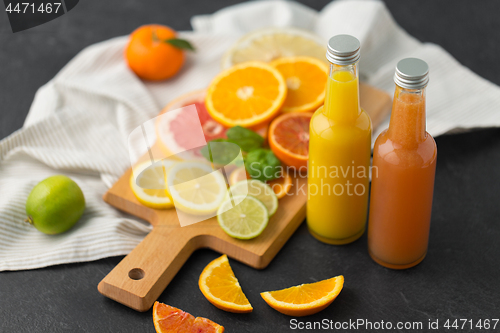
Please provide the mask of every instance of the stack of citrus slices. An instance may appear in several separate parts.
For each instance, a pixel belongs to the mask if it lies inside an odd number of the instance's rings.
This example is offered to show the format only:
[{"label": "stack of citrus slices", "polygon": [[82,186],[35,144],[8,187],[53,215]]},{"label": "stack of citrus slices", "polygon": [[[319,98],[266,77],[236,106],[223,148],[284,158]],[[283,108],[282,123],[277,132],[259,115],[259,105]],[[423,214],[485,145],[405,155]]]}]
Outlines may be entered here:
[{"label": "stack of citrus slices", "polygon": [[[324,102],[328,68],[324,60],[325,49],[323,41],[316,36],[298,29],[270,28],[249,34],[236,43],[223,57],[223,71],[214,78],[207,89],[183,95],[166,106],[155,123],[158,145],[167,157],[181,151],[188,151],[184,156],[174,156],[169,163],[148,165],[142,164],[136,167],[130,181],[132,190],[141,203],[156,209],[171,208],[175,202],[176,208],[193,215],[204,215],[218,213],[220,226],[231,236],[243,239],[253,238],[260,234],[277,207],[277,200],[288,194],[292,186],[292,179],[287,172],[282,172],[281,177],[260,185],[266,188],[267,198],[249,193],[242,193],[241,189],[256,184],[257,180],[247,181],[249,177],[244,167],[235,168],[227,180],[202,163],[189,164],[191,160],[204,160],[200,150],[192,149],[199,139],[187,134],[195,124],[185,114],[171,111],[194,104],[205,141],[225,138],[228,128],[238,126],[249,128],[268,139],[269,148],[283,164],[303,172],[307,168],[310,114]],[[187,162],[171,162],[176,158]],[[197,176],[206,180],[194,181]],[[231,185],[228,196],[227,182]]]}]

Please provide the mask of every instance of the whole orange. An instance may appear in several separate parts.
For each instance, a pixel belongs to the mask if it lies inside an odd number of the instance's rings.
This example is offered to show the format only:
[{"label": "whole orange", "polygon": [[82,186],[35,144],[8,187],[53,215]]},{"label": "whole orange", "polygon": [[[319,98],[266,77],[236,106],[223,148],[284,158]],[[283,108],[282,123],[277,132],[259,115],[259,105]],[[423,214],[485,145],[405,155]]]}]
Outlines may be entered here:
[{"label": "whole orange", "polygon": [[177,33],[171,28],[161,25],[152,24],[142,26],[137,29],[131,34],[130,39],[125,51],[125,56],[129,66],[139,77],[146,80],[157,81],[167,79],[175,75],[181,68],[185,59],[184,51],[181,49],[165,41],[176,39]]}]

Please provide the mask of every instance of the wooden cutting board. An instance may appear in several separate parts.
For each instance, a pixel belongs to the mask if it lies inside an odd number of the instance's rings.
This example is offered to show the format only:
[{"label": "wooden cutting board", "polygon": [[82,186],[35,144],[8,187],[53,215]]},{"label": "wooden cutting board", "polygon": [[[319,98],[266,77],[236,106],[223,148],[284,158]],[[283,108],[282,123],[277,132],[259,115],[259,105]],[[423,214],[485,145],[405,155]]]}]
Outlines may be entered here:
[{"label": "wooden cutting board", "polygon": [[[306,217],[307,181],[303,176],[294,178],[292,191],[294,195],[280,199],[278,210],[270,220],[268,226],[260,236],[251,240],[239,240],[229,237],[219,226],[215,218],[184,227],[180,226],[175,210],[157,210],[146,207],[139,203],[130,189],[129,183],[131,168],[103,196],[104,201],[121,210],[147,221],[153,225],[153,229],[136,248],[125,257],[98,285],[98,289],[101,294],[138,311],[147,311],[164,290],[192,253],[198,248],[210,248],[257,269],[265,268]],[[384,92],[369,86],[361,84],[360,89],[361,106],[370,114],[375,128],[383,120],[390,110],[391,98]]]}]

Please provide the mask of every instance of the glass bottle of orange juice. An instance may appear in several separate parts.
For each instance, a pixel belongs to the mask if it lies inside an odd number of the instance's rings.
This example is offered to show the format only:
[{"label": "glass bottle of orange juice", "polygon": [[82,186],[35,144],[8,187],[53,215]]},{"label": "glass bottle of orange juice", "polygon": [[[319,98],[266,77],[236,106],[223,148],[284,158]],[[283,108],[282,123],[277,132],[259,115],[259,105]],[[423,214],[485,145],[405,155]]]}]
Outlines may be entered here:
[{"label": "glass bottle of orange juice", "polygon": [[379,264],[392,269],[405,269],[416,265],[422,261],[427,253],[437,153],[435,141],[430,134],[426,132],[426,103],[425,88],[428,82],[428,66],[424,61],[414,58],[402,59],[397,65],[394,78],[396,86],[389,128],[380,134],[375,143],[373,157],[371,197],[368,233],[368,245],[370,256]]},{"label": "glass bottle of orange juice", "polygon": [[314,114],[310,123],[308,174],[307,222],[310,233],[319,240],[327,243],[339,245],[353,242],[364,233],[367,217],[369,170],[371,151],[371,121],[367,113],[360,108],[359,100],[358,63],[360,55],[360,43],[355,37],[348,35],[336,35],[329,40],[326,57],[330,63],[329,77],[327,82],[325,102]]}]

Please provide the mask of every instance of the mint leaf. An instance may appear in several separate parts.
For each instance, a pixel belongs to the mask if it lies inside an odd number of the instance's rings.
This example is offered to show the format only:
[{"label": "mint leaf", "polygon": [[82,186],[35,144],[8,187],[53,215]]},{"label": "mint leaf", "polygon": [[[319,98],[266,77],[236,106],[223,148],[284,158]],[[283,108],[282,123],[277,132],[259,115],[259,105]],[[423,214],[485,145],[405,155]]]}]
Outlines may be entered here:
[{"label": "mint leaf", "polygon": [[240,126],[236,126],[227,130],[226,134],[229,141],[235,143],[240,146],[243,151],[248,152],[261,147],[264,141],[264,138],[255,132],[246,128]]},{"label": "mint leaf", "polygon": [[191,43],[189,41],[182,39],[172,38],[174,39],[168,39],[163,41],[166,43],[168,43],[175,47],[179,49],[185,49],[191,51],[195,51],[195,49]]},{"label": "mint leaf", "polygon": [[260,180],[264,182],[278,178],[281,176],[281,162],[274,154],[271,150],[262,148],[261,148],[250,151],[245,158],[245,167],[251,178]]}]

